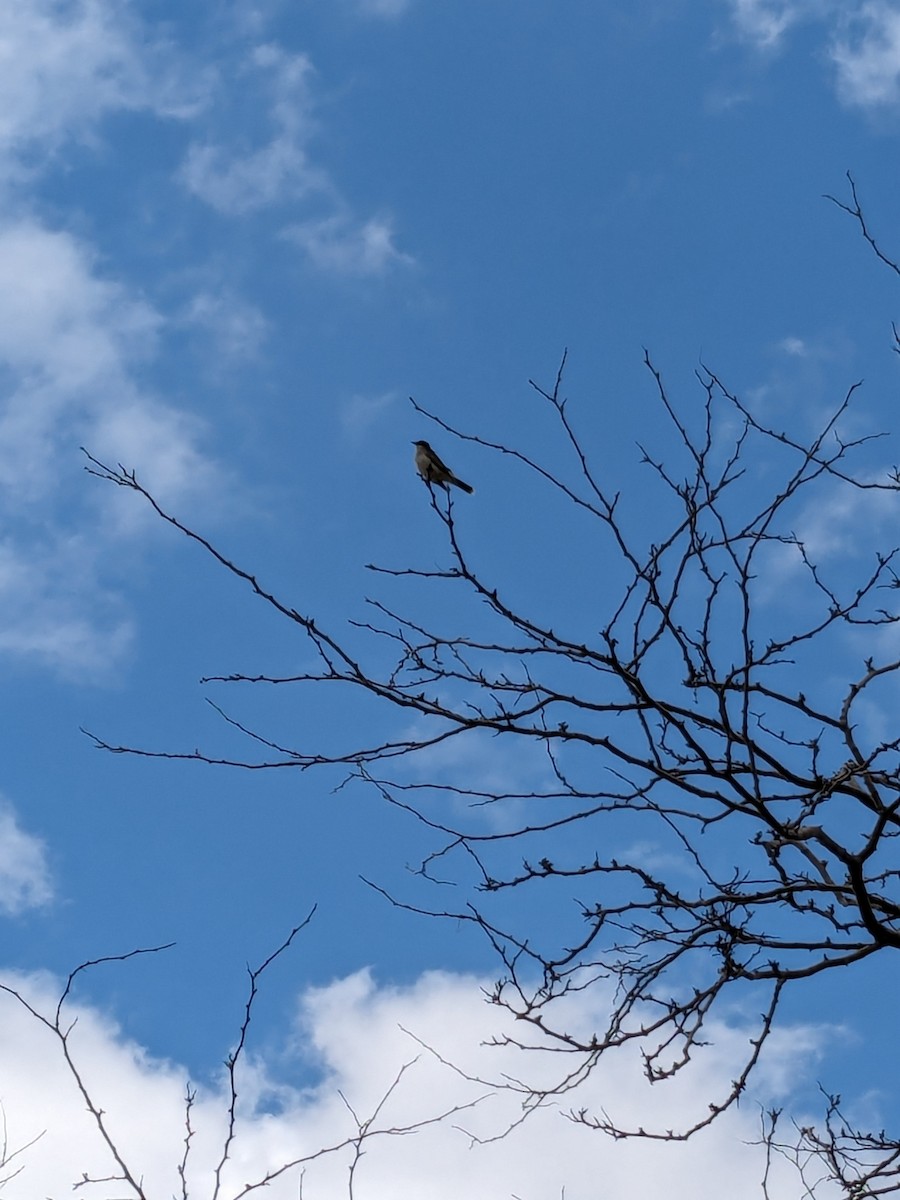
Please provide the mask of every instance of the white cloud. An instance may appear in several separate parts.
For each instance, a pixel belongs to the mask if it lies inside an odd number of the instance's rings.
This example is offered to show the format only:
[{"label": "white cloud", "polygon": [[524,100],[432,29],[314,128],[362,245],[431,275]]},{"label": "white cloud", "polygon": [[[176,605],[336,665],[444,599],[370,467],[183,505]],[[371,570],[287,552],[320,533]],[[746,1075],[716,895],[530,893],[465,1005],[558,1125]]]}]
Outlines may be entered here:
[{"label": "white cloud", "polygon": [[809,0],[728,0],[732,11],[732,18],[739,34],[762,49],[774,49],[782,40],[786,32],[809,12],[810,6]]},{"label": "white cloud", "polygon": [[[847,566],[852,561],[861,563],[856,582],[861,583],[886,544],[890,545],[896,519],[898,498],[895,491],[870,488],[856,489],[846,485],[835,485],[810,496],[793,518],[791,532],[803,546],[808,560],[821,569],[823,582],[834,588],[838,596],[849,597],[847,586]],[[755,594],[760,602],[770,604],[782,615],[788,605],[801,606],[812,596],[808,570],[798,547],[792,543],[770,544],[757,563]],[[868,627],[864,636],[874,645],[877,632]],[[872,475],[869,480],[887,483],[889,475],[885,472],[879,477]],[[878,607],[880,591],[875,594],[873,607]],[[819,594],[817,603],[821,606],[824,598]]]},{"label": "white cloud", "polygon": [[392,19],[398,17],[406,12],[410,5],[411,0],[357,0],[359,11],[365,15]]},{"label": "white cloud", "polygon": [[357,442],[366,436],[372,428],[398,400],[398,393],[393,391],[374,395],[366,395],[356,394],[342,404],[340,411],[340,421],[344,432],[348,437]]},{"label": "white cloud", "polygon": [[829,56],[836,69],[837,92],[845,104],[863,108],[882,108],[900,103],[900,10],[892,0],[726,0],[737,35],[763,50],[776,50],[783,45],[790,30],[803,22],[815,22],[824,27]]},{"label": "white cloud", "polygon": [[789,336],[781,340],[779,347],[787,354],[794,357],[807,357],[810,352],[808,344],[801,338]]},{"label": "white cloud", "polygon": [[243,156],[235,155],[224,147],[207,144],[196,144],[191,146],[182,169],[182,178],[189,191],[220,212],[231,215],[239,215],[289,199],[298,199],[315,191],[327,189],[327,181],[323,173],[310,164],[305,150],[293,134],[279,133],[264,146]]},{"label": "white cloud", "polygon": [[[840,363],[849,363],[853,349],[846,336],[836,329],[811,336],[787,335],[775,344],[775,348],[790,359],[805,360],[805,370],[804,379],[809,383],[818,369],[827,364]],[[804,370],[799,362],[793,365],[796,371]],[[783,387],[787,382],[782,373],[779,383]],[[782,394],[779,398],[779,403],[783,405],[785,398]]]},{"label": "white cloud", "polygon": [[411,265],[414,261],[412,257],[398,250],[395,244],[392,222],[387,218],[372,218],[361,225],[342,214],[293,226],[286,230],[287,237],[303,248],[315,266],[343,275],[358,276],[380,274],[392,265]]},{"label": "white cloud", "polygon": [[[453,737],[427,747],[408,760],[405,771],[417,782],[424,782],[427,788],[433,779],[439,779],[445,787],[461,789],[453,802],[454,809],[471,812],[473,805],[480,807],[482,817],[493,824],[499,821],[504,828],[514,825],[523,811],[515,800],[505,799],[499,804],[488,803],[482,808],[480,802],[494,795],[528,797],[544,789],[556,790],[558,786],[544,747],[537,744],[512,746],[482,730],[464,738]],[[432,736],[434,730],[423,720],[407,726],[402,735],[411,740]],[[472,784],[476,779],[478,795],[469,798],[464,793]],[[510,679],[521,675],[520,664],[510,664]]]},{"label": "white cloud", "polygon": [[263,77],[270,92],[270,120],[275,129],[270,141],[252,150],[210,142],[196,142],[191,145],[181,172],[181,179],[190,192],[224,214],[240,215],[271,205],[330,191],[331,186],[326,173],[310,162],[307,146],[315,131],[310,80],[313,70],[310,60],[303,54],[288,54],[274,44],[258,46],[251,55],[246,70],[257,78]]},{"label": "white cloud", "polygon": [[152,349],[159,319],[146,304],[127,295],[121,285],[97,278],[95,257],[68,232],[53,232],[33,221],[24,220],[0,226],[0,357],[8,366],[42,380],[65,381],[71,390],[89,389],[118,368],[124,355],[143,357]]},{"label": "white cloud", "polygon": [[65,139],[91,137],[92,127],[107,113],[124,109],[150,109],[161,115],[184,115],[191,110],[202,90],[196,78],[188,90],[173,75],[171,49],[156,44],[131,18],[127,6],[105,0],[5,0],[0,9],[0,155],[16,176],[27,174],[42,158],[31,153],[38,144],[44,152],[57,149]]},{"label": "white cloud", "polygon": [[105,115],[143,108],[161,116],[189,116],[203,96],[209,76],[203,70],[183,71],[184,60],[137,19],[130,6],[107,0],[10,0],[0,7],[0,413],[0,512],[5,526],[0,554],[0,650],[80,673],[109,668],[129,644],[133,632],[97,581],[104,534],[115,533],[115,524],[93,532],[88,544],[72,532],[69,502],[72,480],[80,475],[79,442],[139,469],[145,478],[178,493],[202,491],[214,472],[199,451],[199,424],[137,385],[138,374],[155,355],[162,317],[146,300],[104,271],[91,247],[68,231],[49,229],[28,212],[27,184],[71,140],[91,141]]},{"label": "white cloud", "polygon": [[880,107],[896,104],[900,98],[900,10],[894,5],[877,0],[861,6],[852,34],[837,39],[832,49],[832,57],[837,68],[839,94],[846,103],[862,107]]},{"label": "white cloud", "polygon": [[28,909],[43,906],[53,898],[53,888],[43,840],[26,832],[20,825],[13,807],[0,796],[0,913],[15,916]]},{"label": "white cloud", "polygon": [[289,54],[275,44],[257,46],[246,65],[244,75],[257,81],[261,75],[270,91],[269,121],[273,129],[272,137],[255,147],[247,137],[237,133],[226,140],[195,142],[190,146],[179,176],[188,191],[224,215],[239,216],[277,205],[316,202],[327,213],[292,225],[283,231],[288,239],[302,248],[316,268],[342,275],[367,276],[380,274],[394,264],[410,264],[413,258],[397,249],[391,218],[379,215],[360,222],[351,212],[328,172],[313,161],[309,146],[318,129],[311,86],[313,67],[306,54]]},{"label": "white cloud", "polygon": [[[131,626],[115,613],[99,587],[95,571],[102,548],[95,535],[88,545],[68,529],[58,504],[81,465],[77,448],[82,443],[99,456],[126,463],[169,500],[208,492],[214,485],[217,471],[198,449],[202,430],[196,420],[137,388],[134,372],[155,354],[162,320],[158,313],[119,282],[103,278],[89,249],[70,233],[45,229],[32,219],[0,224],[0,371],[5,376],[0,408],[0,509],[6,526],[0,561],[0,589],[5,597],[0,627],[0,649],[68,669],[109,668],[130,643]],[[116,505],[118,528],[133,528],[135,506]]]},{"label": "white cloud", "polygon": [[27,549],[8,538],[0,542],[0,653],[31,660],[73,678],[102,677],[118,663],[132,645],[133,624],[120,613],[117,603],[98,586],[96,574],[96,547],[87,546],[83,539],[56,532],[42,541],[28,540]]},{"label": "white cloud", "polygon": [[[507,1089],[469,1082],[422,1047],[423,1043],[468,1074],[499,1080],[537,1069],[518,1050],[486,1047],[485,1039],[504,1030],[503,1012],[485,1003],[476,978],[436,972],[427,974],[406,988],[377,987],[366,971],[303,995],[293,1051],[320,1072],[315,1086],[289,1087],[275,1077],[264,1059],[254,1060],[239,1080],[239,1124],[220,1193],[227,1197],[292,1158],[341,1143],[356,1132],[349,1105],[362,1121],[372,1115],[404,1064],[413,1063],[385,1103],[372,1128],[395,1129],[480,1099],[476,1106],[412,1135],[372,1137],[358,1166],[354,1191],[357,1200],[393,1200],[398,1196],[428,1196],[430,1200],[496,1200],[498,1196],[543,1197],[566,1195],[567,1200],[596,1200],[601,1178],[604,1196],[666,1196],[668,1200],[756,1200],[763,1163],[759,1151],[748,1144],[758,1136],[758,1112],[749,1102],[685,1145],[611,1141],[569,1121],[549,1104],[500,1141],[487,1141],[516,1121],[521,1112],[518,1097]],[[0,1059],[4,1067],[0,1098],[9,1117],[12,1147],[47,1131],[25,1157],[25,1171],[17,1181],[21,1195],[63,1195],[85,1172],[103,1178],[114,1171],[51,1035],[8,996],[0,996]],[[183,1151],[185,1070],[152,1058],[96,1010],[72,1005],[68,1018],[77,1016],[70,1047],[120,1149],[149,1195],[181,1194],[176,1168]],[[650,1087],[643,1078],[638,1057],[622,1054],[578,1092],[576,1102],[609,1109],[625,1122],[679,1124],[727,1087],[739,1055],[746,1052],[746,1030],[717,1028],[717,1045],[700,1052],[689,1081]],[[194,1134],[188,1168],[190,1194],[206,1196],[225,1126],[225,1102],[221,1085],[199,1088],[192,1114]],[[781,1086],[804,1076],[814,1056],[815,1037],[799,1028],[780,1040],[774,1056],[777,1069],[768,1080],[774,1099],[784,1098]],[[346,1149],[308,1164],[302,1194],[309,1200],[346,1196],[351,1151]],[[54,1009],[60,985],[47,976],[7,976],[0,981],[23,990],[45,1013]],[[271,1200],[297,1200],[299,1168],[274,1180],[264,1191]],[[572,1002],[574,1020],[590,1018],[583,995]]]},{"label": "white cloud", "polygon": [[796,533],[814,563],[823,563],[839,554],[844,559],[851,557],[874,556],[875,546],[880,534],[893,528],[896,523],[898,500],[895,491],[871,489],[860,490],[844,485],[808,504],[796,523]]},{"label": "white cloud", "polygon": [[137,470],[141,480],[164,504],[187,494],[211,494],[220,478],[218,468],[201,454],[197,446],[201,428],[199,421],[163,403],[133,393],[116,404],[106,404],[96,413],[90,429],[89,438],[92,450],[100,460],[122,461]]},{"label": "white cloud", "polygon": [[95,2],[64,5],[55,0],[7,0],[0,15],[0,146],[17,149],[25,142],[38,139],[53,142],[76,131],[110,108],[128,107],[136,102],[135,81],[142,75],[130,37],[108,6]]},{"label": "white cloud", "polygon": [[0,367],[12,376],[0,409],[0,488],[6,488],[5,504],[15,508],[57,488],[61,451],[72,455],[79,444],[126,459],[156,486],[162,485],[171,493],[195,490],[203,463],[196,446],[199,430],[195,420],[135,387],[133,369],[153,356],[162,319],[146,302],[131,295],[122,284],[100,278],[89,250],[69,233],[50,231],[31,221],[0,227]]},{"label": "white cloud", "polygon": [[217,366],[230,366],[237,361],[255,359],[268,333],[269,323],[260,310],[232,292],[226,286],[215,291],[201,290],[191,298],[182,318],[185,324],[202,330],[210,336],[216,361],[210,363],[215,375]]}]

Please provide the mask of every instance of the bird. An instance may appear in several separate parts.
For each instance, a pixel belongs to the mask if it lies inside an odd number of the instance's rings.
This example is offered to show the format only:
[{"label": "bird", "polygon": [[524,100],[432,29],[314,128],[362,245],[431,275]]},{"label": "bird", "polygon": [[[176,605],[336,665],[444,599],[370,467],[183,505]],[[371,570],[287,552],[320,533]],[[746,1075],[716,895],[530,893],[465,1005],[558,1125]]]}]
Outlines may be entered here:
[{"label": "bird", "polygon": [[416,446],[415,455],[415,464],[420,475],[429,485],[438,484],[446,489],[448,483],[460,488],[467,493],[471,494],[474,490],[472,486],[458,478],[443,462],[427,441],[419,440],[412,443]]}]

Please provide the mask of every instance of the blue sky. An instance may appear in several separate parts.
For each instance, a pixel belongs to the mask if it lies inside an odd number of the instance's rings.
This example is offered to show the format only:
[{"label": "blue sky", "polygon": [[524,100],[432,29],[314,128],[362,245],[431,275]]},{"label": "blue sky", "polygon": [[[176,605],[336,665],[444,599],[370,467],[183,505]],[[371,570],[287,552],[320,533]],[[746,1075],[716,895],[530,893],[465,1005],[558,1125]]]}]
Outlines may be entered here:
[{"label": "blue sky", "polygon": [[[558,460],[529,378],[550,386],[567,346],[566,395],[596,465],[616,487],[640,489],[638,438],[667,451],[644,346],[688,411],[702,399],[693,375],[702,361],[768,419],[805,431],[860,378],[859,427],[895,433],[897,372],[891,342],[897,284],[823,192],[847,199],[846,170],[854,172],[872,226],[897,256],[900,5],[884,0],[632,0],[620,4],[581,0],[316,0],[182,5],[85,0],[7,0],[0,12],[0,635],[4,745],[0,778],[0,970],[47,1003],[71,968],[86,959],[174,940],[172,951],[88,975],[75,998],[97,1090],[141,1169],[166,1194],[175,1187],[184,1080],[199,1083],[208,1144],[220,1128],[220,1066],[241,1021],[246,962],[258,963],[316,903],[316,919],[265,982],[238,1170],[260,1174],[285,1145],[330,1143],[347,1134],[339,1090],[363,1108],[386,1089],[408,1049],[400,1025],[482,1072],[478,1046],[496,1019],[477,998],[497,964],[469,930],[391,910],[359,878],[414,898],[410,872],[430,846],[425,834],[363,789],[335,790],[340,774],[231,772],[98,753],[80,727],[116,742],[215,754],[241,751],[205,697],[273,736],[310,748],[397,731],[389,715],[341,696],[216,690],[203,675],[302,669],[306,644],[130,496],[87,475],[79,448],[134,469],[165,504],[291,603],[340,629],[365,615],[364,597],[402,594],[364,566],[440,562],[443,546],[412,462],[412,439],[430,435],[408,396],[463,428]],[[693,1148],[613,1146],[541,1113],[528,1135],[479,1150],[444,1128],[372,1152],[358,1195],[594,1197],[598,1169],[633,1196],[703,1197],[757,1195],[750,1105]],[[477,492],[458,503],[459,525],[476,558],[537,609],[591,627],[590,591],[560,581],[605,583],[604,561],[582,563],[562,512],[471,445],[432,440]],[[870,989],[856,984],[850,1018],[841,980],[805,994],[761,1086],[804,1109],[816,1079],[835,1084],[878,1123],[891,1120],[892,1055],[866,1038],[888,995],[881,974]],[[4,1195],[30,1200],[103,1166],[102,1148],[79,1130],[78,1102],[40,1031],[5,1007],[0,1023],[0,1096],[14,1146],[48,1129]],[[613,1064],[587,1100],[662,1114],[698,1104],[732,1071],[740,1013],[703,1066],[675,1096],[647,1098],[626,1064]],[[828,508],[803,517],[826,559],[851,547],[860,523],[880,536],[890,511]],[[540,769],[487,743],[438,765],[451,779]],[[427,1062],[404,1079],[404,1110],[416,1114],[455,1088]],[[346,1161],[327,1159],[303,1195],[338,1195]],[[900,461],[894,442],[870,450],[873,467]],[[498,1100],[481,1133],[508,1119]],[[450,595],[436,600],[439,619],[454,614]]]}]

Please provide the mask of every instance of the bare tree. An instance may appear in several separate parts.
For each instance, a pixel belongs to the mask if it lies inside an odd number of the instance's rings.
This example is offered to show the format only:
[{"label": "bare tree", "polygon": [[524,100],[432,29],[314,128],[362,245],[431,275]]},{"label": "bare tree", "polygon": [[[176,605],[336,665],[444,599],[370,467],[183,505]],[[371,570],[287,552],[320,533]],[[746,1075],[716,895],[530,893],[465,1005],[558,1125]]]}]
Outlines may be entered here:
[{"label": "bare tree", "polygon": [[[581,600],[597,614],[591,631],[545,616],[470,552],[451,495],[426,485],[445,565],[371,566],[376,578],[413,582],[418,608],[369,598],[369,616],[339,630],[296,608],[163,507],[131,470],[89,458],[89,472],[135,493],[308,639],[312,666],[289,676],[230,674],[203,680],[220,685],[344,685],[416,722],[417,733],[330,748],[281,745],[216,704],[231,729],[253,747],[248,755],[142,748],[91,735],[103,750],[264,770],[338,765],[431,829],[436,840],[420,874],[468,886],[457,907],[407,900],[407,906],[471,923],[489,939],[503,968],[491,998],[533,1028],[565,1063],[549,1093],[570,1099],[573,1118],[615,1137],[682,1139],[711,1123],[744,1095],[787,994],[900,945],[900,864],[894,852],[900,832],[900,733],[876,720],[900,675],[897,641],[898,545],[877,545],[878,526],[861,514],[895,509],[900,474],[873,456],[877,434],[859,433],[849,415],[861,385],[849,385],[812,433],[793,432],[765,419],[708,368],[698,371],[695,400],[677,402],[648,354],[644,358],[667,430],[640,448],[645,477],[611,491],[563,396],[563,361],[552,387],[530,386],[552,419],[566,467],[454,426],[413,400],[416,413],[463,443],[496,456],[495,471],[524,472],[570,509],[571,573],[561,586],[587,588]],[[677,1129],[628,1128],[613,1114],[580,1108],[578,1087],[610,1050],[630,1044],[639,1047],[648,1079],[659,1084],[689,1069],[715,1016],[739,998],[760,1015],[735,1080]],[[783,1154],[855,1198],[896,1192],[900,1140],[851,1127],[830,1097],[821,1126],[783,1139],[784,1121],[771,1113],[765,1136],[770,1155]],[[487,735],[534,752],[533,786],[503,789],[435,770],[424,782],[404,765],[442,746]],[[869,553],[826,557],[803,529],[837,503],[860,513],[856,542],[871,534]],[[566,1027],[564,997],[602,985],[612,997],[604,1022],[584,1035]],[[436,620],[422,584],[452,592],[455,617]],[[531,894],[542,893],[555,918],[534,927]],[[449,819],[448,796],[474,807],[470,822]],[[549,1089],[520,1085],[525,1110],[546,1100]],[[863,220],[852,178],[852,214],[883,259]],[[598,559],[603,563],[604,587],[584,567]],[[481,818],[483,805],[503,818],[489,828]]]}]

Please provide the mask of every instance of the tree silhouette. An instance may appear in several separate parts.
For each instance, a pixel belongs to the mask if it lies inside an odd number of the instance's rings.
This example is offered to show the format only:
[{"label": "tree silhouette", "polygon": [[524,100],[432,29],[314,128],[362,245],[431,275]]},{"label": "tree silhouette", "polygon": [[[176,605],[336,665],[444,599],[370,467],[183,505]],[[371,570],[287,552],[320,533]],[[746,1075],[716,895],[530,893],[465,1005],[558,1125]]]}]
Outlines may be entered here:
[{"label": "tree silhouette", "polygon": [[[375,578],[411,584],[409,608],[372,597],[368,617],[340,628],[298,610],[162,506],[131,470],[89,458],[89,472],[136,493],[307,638],[316,665],[298,675],[218,675],[203,682],[227,685],[345,686],[396,712],[400,732],[384,740],[351,735],[337,748],[281,745],[216,706],[252,753],[230,755],[119,745],[92,733],[104,750],[257,769],[339,766],[431,830],[435,840],[420,874],[465,885],[464,900],[455,907],[403,900],[405,906],[471,923],[490,940],[502,969],[490,1000],[511,1010],[551,1048],[562,1065],[551,1089],[517,1082],[526,1110],[552,1096],[569,1098],[575,1119],[615,1137],[683,1139],[712,1122],[744,1095],[787,994],[900,945],[900,734],[877,715],[889,713],[900,667],[896,651],[898,546],[878,544],[878,515],[896,511],[900,474],[877,460],[877,434],[857,432],[858,382],[846,388],[812,433],[793,432],[764,417],[704,366],[691,399],[677,402],[648,354],[644,356],[662,420],[639,450],[644,472],[618,492],[609,489],[563,393],[564,357],[552,386],[530,385],[552,419],[556,441],[542,457],[457,428],[413,399],[422,420],[495,459],[492,470],[510,482],[529,476],[570,514],[558,537],[569,546],[571,569],[558,589],[577,589],[590,626],[514,593],[470,547],[450,494],[425,486],[445,556],[443,566],[371,566]],[[736,1000],[759,1015],[736,1079],[677,1129],[625,1127],[614,1113],[580,1108],[577,1089],[609,1051],[638,1046],[648,1079],[661,1083],[689,1070],[717,1016]],[[853,1198],[895,1192],[900,1141],[853,1127],[842,1118],[838,1097],[828,1097],[822,1124],[786,1135],[782,1114],[769,1113],[762,1132],[770,1153],[790,1156],[801,1170],[807,1195],[831,1181]],[[436,756],[487,738],[525,758],[534,785],[507,787],[434,764]],[[587,1032],[567,1027],[565,998],[588,988],[610,996],[604,1019]],[[852,214],[879,257],[890,263],[868,231],[851,177]],[[526,523],[520,537],[539,574],[540,546]],[[447,589],[455,604],[436,618],[432,589]],[[849,512],[854,534],[841,551],[836,526]]]}]

